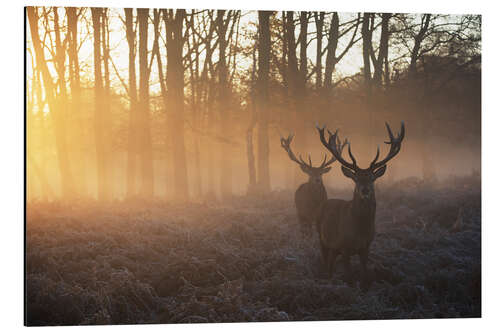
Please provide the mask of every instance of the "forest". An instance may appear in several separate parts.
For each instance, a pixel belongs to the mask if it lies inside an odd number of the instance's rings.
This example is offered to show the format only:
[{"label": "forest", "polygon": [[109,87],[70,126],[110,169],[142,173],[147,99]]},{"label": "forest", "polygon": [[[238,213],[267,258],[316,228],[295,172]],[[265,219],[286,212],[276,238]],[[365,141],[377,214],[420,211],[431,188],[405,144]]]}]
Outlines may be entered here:
[{"label": "forest", "polygon": [[27,154],[28,200],[48,201],[92,198],[101,201],[131,198],[154,198],[183,201],[198,198],[218,198],[296,186],[303,180],[301,172],[290,163],[279,144],[279,137],[294,133],[296,151],[321,159],[323,153],[314,128],[315,123],[326,124],[351,140],[356,151],[368,161],[385,135],[383,123],[406,121],[409,133],[406,151],[388,172],[395,178],[414,176],[430,179],[448,174],[463,174],[480,169],[480,16],[385,14],[366,13],[352,14],[300,12],[243,12],[239,11],[131,9],[28,7],[27,12]]},{"label": "forest", "polygon": [[[477,317],[481,317],[481,15],[468,15],[301,11],[245,11],[241,10],[56,7],[25,7],[25,136],[26,326],[114,324]],[[386,174],[374,183],[377,200],[374,238],[368,260],[370,287],[345,282],[342,266],[331,279],[321,256],[318,234],[304,235],[300,229],[294,199],[295,190],[308,179],[283,143],[284,139],[296,155],[317,166],[331,155],[319,139],[317,127],[325,127],[348,141],[359,165],[367,166],[377,153],[388,154],[386,122],[397,133],[402,120],[407,131],[399,155],[388,163]],[[344,176],[337,161],[322,178],[328,198],[352,199],[354,182]],[[353,261],[354,275],[360,275],[359,261]]]}]

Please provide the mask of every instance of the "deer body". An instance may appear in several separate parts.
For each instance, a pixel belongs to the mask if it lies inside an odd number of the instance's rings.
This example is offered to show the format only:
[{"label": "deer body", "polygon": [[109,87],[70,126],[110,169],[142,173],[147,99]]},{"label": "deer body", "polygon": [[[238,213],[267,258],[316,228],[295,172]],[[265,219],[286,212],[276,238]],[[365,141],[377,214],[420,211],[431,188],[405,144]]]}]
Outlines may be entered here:
[{"label": "deer body", "polygon": [[320,236],[321,245],[330,252],[330,250],[339,254],[344,253],[351,255],[358,254],[368,250],[375,234],[375,215],[376,205],[375,200],[367,205],[356,199],[349,201],[334,199],[329,199],[321,205],[317,220],[317,229]]},{"label": "deer body", "polygon": [[302,230],[310,230],[315,220],[316,215],[322,203],[327,200],[327,193],[325,188],[322,182],[318,183],[307,182],[299,186],[295,193],[295,202],[297,213]]},{"label": "deer body", "polygon": [[321,205],[316,220],[316,224],[319,235],[322,255],[331,277],[335,269],[335,263],[338,255],[342,255],[342,260],[349,282],[351,279],[350,256],[359,255],[363,276],[363,283],[367,283],[367,263],[370,246],[375,236],[375,225],[376,203],[374,184],[375,180],[383,175],[387,168],[386,163],[399,153],[401,145],[405,132],[404,124],[402,124],[401,131],[398,137],[394,138],[390,127],[386,124],[390,140],[386,143],[392,145],[388,154],[382,161],[378,161],[379,155],[379,149],[369,168],[363,169],[358,166],[349,146],[349,153],[352,163],[348,162],[342,158],[341,153],[336,145],[337,133],[331,134],[328,143],[324,136],[324,129],[318,128],[321,142],[337,159],[342,166],[341,168],[344,175],[354,181],[355,187],[352,200],[329,199]]},{"label": "deer body", "polygon": [[[301,155],[298,160],[290,147],[290,144],[294,136],[289,134],[288,138],[281,138],[281,144],[291,160],[299,164],[301,170],[309,176],[308,182],[301,184],[295,193],[295,203],[301,230],[306,234],[311,234],[312,226],[313,225],[320,207],[323,202],[327,200],[327,193],[322,180],[322,175],[327,172],[332,168],[328,166],[337,160],[333,156],[328,162],[326,154],[323,161],[319,167],[313,167],[310,156],[309,157],[309,163],[304,162]],[[337,139],[338,150],[342,150],[347,141],[342,145],[340,144],[340,140]]]}]

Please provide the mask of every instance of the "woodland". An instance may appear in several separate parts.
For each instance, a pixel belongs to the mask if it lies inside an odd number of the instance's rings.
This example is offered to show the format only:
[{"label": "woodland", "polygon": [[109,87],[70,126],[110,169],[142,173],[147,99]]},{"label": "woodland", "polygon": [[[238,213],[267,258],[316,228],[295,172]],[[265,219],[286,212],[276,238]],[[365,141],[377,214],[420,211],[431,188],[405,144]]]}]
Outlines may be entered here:
[{"label": "woodland", "polygon": [[[27,326],[168,323],[183,323],[481,317],[481,15],[214,10],[47,7],[26,7],[26,105],[25,316]],[[407,131],[399,155],[387,164],[387,171],[374,185],[377,201],[374,238],[368,260],[369,288],[362,288],[358,282],[347,283],[341,265],[330,278],[321,255],[318,235],[301,233],[293,193],[308,178],[283,149],[280,139],[292,136],[291,150],[316,166],[331,155],[321,143],[315,126],[324,126],[348,141],[360,165],[367,166],[380,146],[380,155],[388,151],[386,121],[396,131],[403,120]],[[322,178],[328,198],[352,199],[354,183],[343,175],[338,162]],[[353,260],[354,275],[361,273],[358,259]]]},{"label": "woodland", "polygon": [[361,159],[369,161],[385,137],[384,121],[395,124],[405,120],[408,132],[407,146],[388,174],[394,178],[413,176],[429,179],[450,174],[467,174],[480,168],[481,16],[460,15],[299,12],[246,12],[230,10],[196,10],[27,7],[27,82],[26,99],[28,200],[93,200],[103,201],[157,197],[165,200],[224,199],[234,194],[265,193],[278,188],[292,188],[303,182],[303,175],[288,159],[279,144],[279,138],[293,132],[296,151],[317,161],[325,154],[314,127],[316,123],[340,130],[340,136],[349,138]]}]

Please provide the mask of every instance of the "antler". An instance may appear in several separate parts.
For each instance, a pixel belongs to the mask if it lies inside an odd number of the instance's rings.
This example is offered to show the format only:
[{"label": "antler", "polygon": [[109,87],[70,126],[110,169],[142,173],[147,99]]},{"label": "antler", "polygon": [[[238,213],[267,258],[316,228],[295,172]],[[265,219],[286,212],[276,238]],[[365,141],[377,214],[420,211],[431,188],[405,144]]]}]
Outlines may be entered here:
[{"label": "antler", "polygon": [[293,152],[290,147],[290,144],[293,139],[294,135],[290,134],[286,139],[282,137],[281,136],[280,142],[281,140],[281,145],[285,150],[287,152],[290,159],[295,162],[302,166],[311,167],[312,167],[310,156],[309,157],[309,165],[303,161],[302,157],[299,155],[300,160],[296,158],[295,154]]},{"label": "antler", "polygon": [[[324,160],[319,168],[325,168],[334,162],[338,160],[337,159],[334,154],[326,163],[327,155],[325,154]],[[345,139],[343,143],[342,143],[338,137],[336,139],[336,145],[337,149],[340,153],[341,154],[343,150],[343,149],[348,143],[347,139]]]},{"label": "antler", "polygon": [[[338,160],[342,165],[353,170],[358,170],[359,168],[357,167],[356,160],[352,154],[350,144],[346,138],[342,145],[338,136],[338,130],[333,134],[328,130],[329,135],[329,139],[327,143],[324,135],[324,131],[325,127],[320,128],[317,124],[316,127],[319,133],[321,142],[333,155],[332,159]],[[342,158],[342,150],[347,143],[349,155],[353,163],[348,162]]]},{"label": "antler", "polygon": [[405,134],[405,128],[403,120],[401,123],[401,129],[399,134],[397,138],[394,138],[393,134],[387,122],[385,122],[389,137],[389,141],[384,143],[391,145],[388,155],[382,160],[378,162],[377,161],[379,157],[380,152],[377,146],[377,152],[374,160],[371,162],[370,167],[371,170],[374,170],[386,164],[387,162],[398,154],[401,148],[401,144],[404,138]]}]

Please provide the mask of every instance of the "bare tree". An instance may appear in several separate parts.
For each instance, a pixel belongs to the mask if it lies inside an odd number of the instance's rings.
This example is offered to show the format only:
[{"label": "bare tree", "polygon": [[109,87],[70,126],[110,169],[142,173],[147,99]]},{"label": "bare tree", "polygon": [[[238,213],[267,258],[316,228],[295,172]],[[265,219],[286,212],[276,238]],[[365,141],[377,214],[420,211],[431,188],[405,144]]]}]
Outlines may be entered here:
[{"label": "bare tree", "polygon": [[[379,52],[377,57],[375,57],[375,53],[372,44],[371,54],[372,60],[374,67],[373,82],[376,87],[380,90],[382,87],[382,80],[384,68],[384,61],[387,66],[388,62],[388,57],[389,35],[390,35],[389,28],[389,21],[391,17],[391,13],[383,13],[382,16],[381,28],[379,48]],[[387,67],[386,71],[388,71]]]},{"label": "bare tree", "polygon": [[371,66],[371,62],[372,38],[372,34],[373,30],[370,26],[373,21],[374,13],[364,13],[363,16],[362,27],[363,49],[363,73],[365,85],[365,89],[368,99],[371,94],[372,81]]},{"label": "bare tree", "polygon": [[258,11],[259,24],[258,29],[258,49],[259,53],[258,62],[258,77],[257,86],[259,111],[258,112],[258,164],[258,184],[259,190],[266,192],[270,191],[269,156],[269,136],[268,131],[269,105],[269,77],[270,55],[270,31],[269,22],[272,12],[268,11]]},{"label": "bare tree", "polygon": [[[231,136],[231,111],[228,105],[230,97],[228,82],[228,68],[226,60],[227,44],[227,33],[229,24],[233,15],[232,11],[218,10],[216,17],[216,30],[218,38],[219,54],[219,59],[217,67],[218,75],[218,103],[220,128],[220,132],[227,136]],[[222,197],[227,197],[232,195],[232,160],[228,150],[228,146],[226,142],[221,142],[220,171],[220,188]]]},{"label": "bare tree", "polygon": [[[445,15],[437,15],[427,14],[417,15],[395,15],[395,22],[398,30],[395,34],[394,43],[408,51],[405,55],[409,57],[407,90],[410,97],[408,109],[419,114],[418,123],[419,130],[422,141],[421,148],[422,175],[425,180],[432,181],[436,178],[436,165],[431,146],[434,139],[434,133],[437,129],[434,125],[434,115],[432,101],[435,96],[442,92],[442,89],[452,81],[453,77],[469,66],[474,66],[480,62],[479,47],[481,39],[480,34],[475,32],[479,26],[475,16],[464,16],[458,19]],[[449,68],[449,74],[436,76],[429,73],[433,70]],[[435,81],[430,77],[438,77]]]},{"label": "bare tree", "polygon": [[[295,38],[295,29],[294,12],[287,10],[285,20],[285,31],[284,31],[287,50],[288,51],[287,58],[287,67],[286,71],[287,75],[288,91],[290,99],[290,106],[293,113],[294,122],[293,126],[298,137],[302,138],[298,142],[298,149],[303,150],[305,149],[305,133],[304,123],[302,119],[302,113],[301,88],[302,88],[298,62],[296,51],[297,44]],[[294,179],[295,183],[299,183],[301,175],[299,171],[295,170],[294,175]]]},{"label": "bare tree", "polygon": [[174,161],[174,183],[175,193],[177,197],[184,200],[188,198],[188,183],[186,157],[184,138],[184,78],[183,49],[185,42],[185,38],[183,34],[183,26],[186,15],[186,10],[163,10],[166,29],[167,65],[166,85],[167,87],[167,97],[169,104],[168,110],[170,122],[171,141],[173,149],[172,157]]},{"label": "bare tree", "polygon": [[71,93],[71,108],[73,115],[73,122],[69,125],[74,131],[74,135],[78,139],[74,140],[77,143],[74,149],[77,151],[74,157],[74,165],[75,173],[79,175],[78,180],[75,184],[78,188],[77,191],[79,195],[88,196],[87,171],[88,164],[85,149],[86,137],[85,133],[86,123],[82,108],[81,107],[82,101],[81,94],[80,71],[80,63],[78,55],[79,40],[78,39],[78,21],[83,10],[72,7],[65,7],[66,13],[68,29],[67,37],[68,43],[69,74]]},{"label": "bare tree", "polygon": [[[53,125],[56,142],[58,164],[61,177],[61,185],[62,195],[66,198],[70,198],[74,196],[74,185],[69,162],[65,124],[66,112],[63,102],[64,95],[62,90],[65,83],[64,77],[60,78],[58,87],[48,68],[44,53],[44,45],[40,39],[38,26],[39,20],[38,11],[38,7],[26,7],[32,42],[36,58],[37,67],[41,74],[43,81],[44,90],[47,100]],[[61,63],[64,63],[65,54],[63,46],[59,45],[55,52],[58,74],[62,74],[65,72],[60,67]]]},{"label": "bare tree", "polygon": [[142,186],[142,195],[146,197],[152,197],[154,193],[153,181],[154,177],[153,172],[153,157],[151,136],[150,123],[149,94],[149,75],[150,73],[148,65],[148,25],[149,9],[137,9],[139,36],[139,96],[138,105],[140,130],[141,158]]},{"label": "bare tree", "polygon": [[126,196],[130,198],[136,195],[136,183],[137,155],[138,150],[137,143],[137,130],[136,130],[138,106],[137,85],[135,61],[136,53],[135,54],[136,46],[136,32],[134,28],[134,16],[132,8],[124,8],[125,18],[126,37],[129,49],[128,60],[128,93],[130,98],[128,136],[127,174]]},{"label": "bare tree", "polygon": [[[357,33],[360,21],[360,15],[358,14],[357,18],[341,24],[338,13],[334,12],[331,16],[326,49],[321,52],[326,53],[324,80],[323,98],[327,103],[334,87],[333,74],[335,72],[336,66],[344,57],[352,47],[359,39]],[[352,35],[348,43],[343,50],[338,50],[339,39],[352,31]],[[341,26],[345,26],[345,28],[341,30]]]},{"label": "bare tree", "polygon": [[250,90],[250,108],[251,116],[250,122],[247,128],[246,138],[247,150],[247,158],[249,177],[249,184],[247,192],[251,194],[257,192],[257,180],[255,162],[254,148],[253,143],[253,131],[255,126],[257,122],[257,117],[256,84],[257,59],[256,54],[256,48],[253,48],[252,53],[251,85]]},{"label": "bare tree", "polygon": [[320,90],[322,86],[322,75],[323,77],[322,68],[322,56],[323,52],[322,47],[324,23],[325,16],[325,12],[314,12],[314,17],[316,28],[316,65],[315,69],[316,73],[316,90]]},{"label": "bare tree", "polygon": [[97,172],[98,200],[106,201],[110,200],[109,186],[107,186],[109,177],[108,171],[109,165],[109,157],[108,153],[109,139],[106,135],[108,128],[108,112],[107,103],[105,103],[106,95],[104,89],[102,67],[102,24],[103,8],[91,8],[92,21],[93,25],[94,49],[94,80],[95,84],[94,93],[94,124],[95,138],[96,154]]}]

